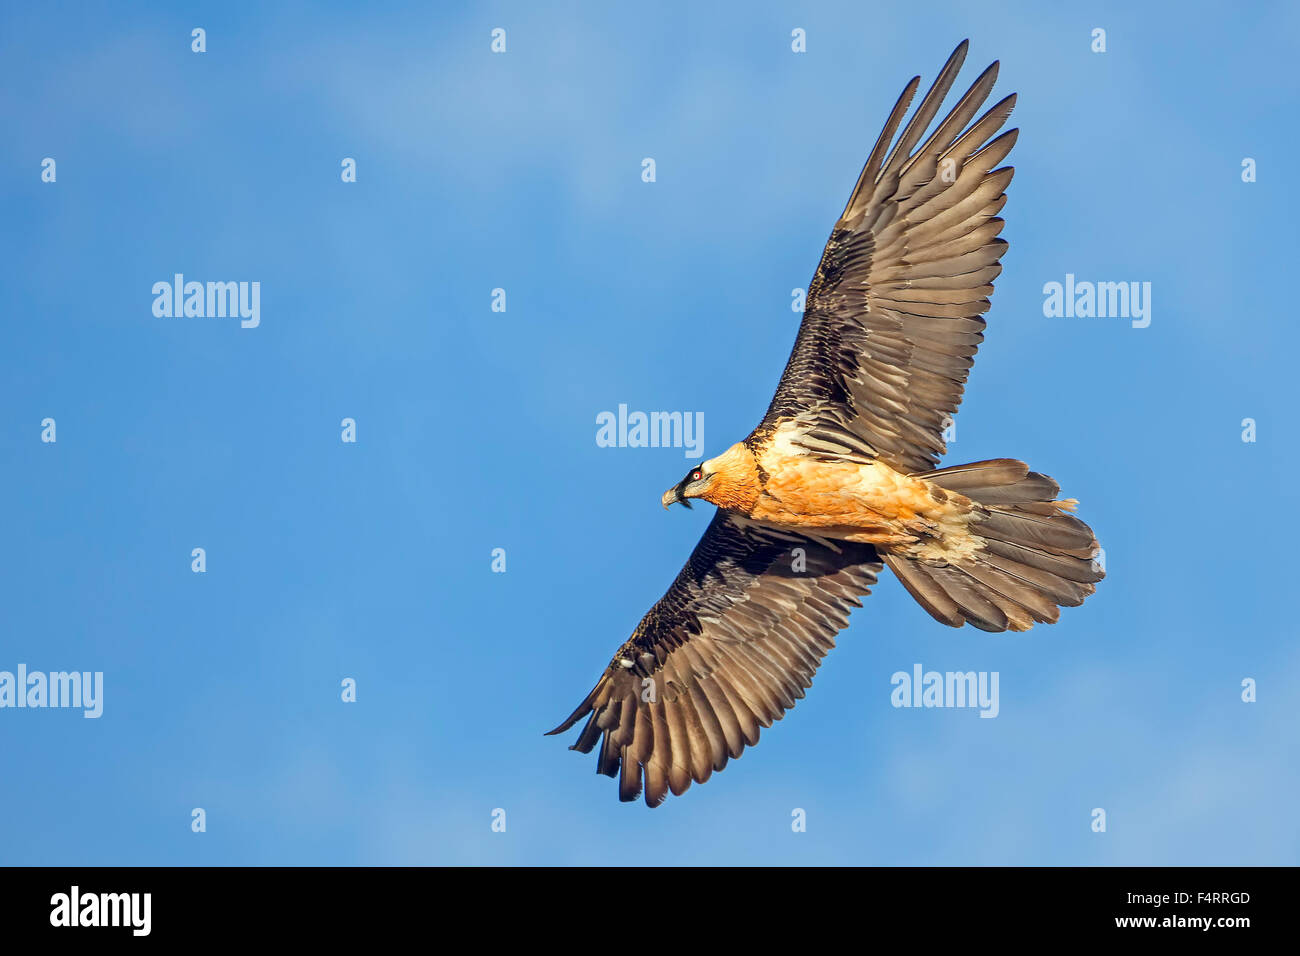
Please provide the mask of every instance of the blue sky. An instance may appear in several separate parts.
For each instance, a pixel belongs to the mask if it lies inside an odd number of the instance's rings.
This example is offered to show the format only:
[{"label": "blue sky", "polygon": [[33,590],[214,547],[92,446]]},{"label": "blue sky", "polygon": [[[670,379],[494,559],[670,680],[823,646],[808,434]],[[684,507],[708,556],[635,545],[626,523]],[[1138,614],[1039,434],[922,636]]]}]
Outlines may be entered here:
[{"label": "blue sky", "polygon": [[[1209,864],[1299,862],[1300,657],[1290,608],[1295,324],[1288,280],[1297,256],[1295,5],[1179,5],[1173,14],[1126,5],[886,8],[845,2],[609,9],[597,4],[372,5],[45,7],[0,13],[3,315],[0,669],[103,671],[104,716],[92,721],[71,710],[1,710],[3,864]],[[1059,479],[1104,544],[1109,575],[1086,605],[1026,634],[993,635],[935,624],[886,573],[825,663],[809,696],[726,771],[657,810],[617,803],[615,785],[546,731],[569,712],[688,555],[712,509],[662,511],[658,495],[687,469],[682,449],[598,448],[595,416],[618,408],[704,412],[706,455],[742,438],[763,414],[798,327],[790,290],[804,286],[888,109],[913,73],[929,82],[957,41],[971,37],[966,84],[993,58],[1003,61],[996,96],[1019,90],[1004,266],[947,463],[1015,456]],[[890,675],[914,666],[1000,673],[1001,714],[892,708]],[[260,281],[261,323],[153,316],[151,285],[178,272],[195,279]],[[1065,277],[1152,283],[1152,321],[1043,317],[1043,285]],[[340,182],[342,158],[357,160],[357,183]],[[190,52],[192,28],[206,29],[207,53]],[[807,53],[790,52],[791,29],[807,31]],[[357,443],[340,441],[341,419],[356,419]],[[506,29],[507,53],[489,51],[494,27]],[[1094,27],[1107,30],[1107,53],[1090,51]],[[339,700],[344,677],[357,680],[357,702]],[[507,573],[491,572],[492,549],[506,549]],[[807,833],[791,832],[792,809],[807,811]],[[57,443],[40,441],[44,418],[56,419]],[[190,571],[194,547],[206,549],[207,572]],[[57,182],[41,182],[43,158],[56,159]],[[1094,807],[1107,810],[1106,833],[1090,830]],[[641,181],[642,158],[656,159],[656,182]],[[1244,678],[1257,681],[1258,702],[1241,701]],[[492,289],[506,289],[507,311],[491,311]]]}]

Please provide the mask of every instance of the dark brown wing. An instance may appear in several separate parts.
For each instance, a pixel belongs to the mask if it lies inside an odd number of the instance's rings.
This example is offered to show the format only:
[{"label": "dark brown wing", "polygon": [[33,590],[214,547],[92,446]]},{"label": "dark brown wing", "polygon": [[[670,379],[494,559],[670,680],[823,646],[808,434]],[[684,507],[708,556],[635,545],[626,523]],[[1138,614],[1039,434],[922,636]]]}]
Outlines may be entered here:
[{"label": "dark brown wing", "polygon": [[1004,98],[966,129],[990,93],[999,64],[988,67],[923,143],[917,147],[954,80],[968,49],[965,40],[954,52],[886,157],[886,152],[915,93],[919,76],[908,84],[888,120],[831,235],[809,290],[799,335],[769,411],[757,432],[793,418],[799,429],[798,443],[816,453],[879,458],[905,474],[932,469],[946,449],[942,433],[957,408],[986,323],[983,319],[1007,243],[997,237],[1005,223],[998,217],[1013,168],[995,169],[1014,145],[1017,129],[989,140],[1003,126],[1014,105],[1015,95]]},{"label": "dark brown wing", "polygon": [[599,744],[597,772],[619,779],[620,800],[631,801],[643,792],[648,806],[659,806],[670,791],[679,795],[694,781],[703,782],[758,740],[760,727],[768,727],[804,695],[823,656],[834,644],[834,635],[847,625],[849,614],[874,583],[881,564],[871,545],[823,541],[761,527],[720,509],[671,587],[645,616],[629,641],[621,647],[590,694],[552,734],[562,733],[586,716],[587,721],[572,749],[587,753]]}]

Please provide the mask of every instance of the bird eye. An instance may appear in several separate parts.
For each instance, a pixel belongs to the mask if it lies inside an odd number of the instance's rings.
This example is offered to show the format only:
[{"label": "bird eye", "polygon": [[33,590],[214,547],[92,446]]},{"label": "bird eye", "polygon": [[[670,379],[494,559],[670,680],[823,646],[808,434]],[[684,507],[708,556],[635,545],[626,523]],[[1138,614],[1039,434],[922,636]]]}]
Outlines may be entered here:
[{"label": "bird eye", "polygon": [[703,476],[701,470],[696,470],[692,472],[690,477],[692,481],[697,481],[701,480]]}]

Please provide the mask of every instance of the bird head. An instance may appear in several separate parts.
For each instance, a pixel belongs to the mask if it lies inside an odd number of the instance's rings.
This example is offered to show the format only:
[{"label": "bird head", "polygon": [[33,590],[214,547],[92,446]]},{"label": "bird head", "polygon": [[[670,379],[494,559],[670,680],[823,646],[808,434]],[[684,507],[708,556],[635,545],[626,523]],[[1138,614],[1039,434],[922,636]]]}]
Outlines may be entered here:
[{"label": "bird head", "polygon": [[721,455],[700,463],[691,469],[682,480],[663,494],[661,501],[666,510],[673,502],[691,507],[689,499],[696,498],[707,501],[719,507],[748,512],[758,500],[759,490],[758,473],[753,455],[743,443],[737,443]]},{"label": "bird head", "polygon": [[677,484],[666,491],[660,501],[667,510],[673,503],[679,503],[688,508],[692,507],[688,499],[695,497],[704,497],[713,475],[705,469],[705,463],[695,467]]}]

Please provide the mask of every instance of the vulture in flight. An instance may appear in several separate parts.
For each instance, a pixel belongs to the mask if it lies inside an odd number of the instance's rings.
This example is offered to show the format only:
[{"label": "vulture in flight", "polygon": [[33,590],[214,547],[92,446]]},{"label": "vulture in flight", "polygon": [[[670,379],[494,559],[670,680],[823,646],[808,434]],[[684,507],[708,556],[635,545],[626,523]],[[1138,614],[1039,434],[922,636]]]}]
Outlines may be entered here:
[{"label": "vulture in flight", "polygon": [[830,235],[808,291],[801,327],[768,412],[747,439],[694,468],[662,497],[664,507],[697,498],[718,506],[715,516],[676,579],[615,654],[596,685],[553,735],[587,718],[571,750],[597,753],[597,772],[618,779],[619,799],[655,805],[720,771],[804,695],[820,662],[886,564],[929,615],[946,624],[997,632],[1057,621],[1060,606],[1079,606],[1104,575],[1095,558],[1099,542],[1052,479],[1011,458],[935,469],[946,448],[942,433],[956,411],[986,323],[984,317],[1004,250],[1002,210],[1014,168],[1000,165],[1016,141],[1017,129],[1000,133],[1016,102],[1014,93],[981,112],[998,73],[995,61],[932,128],[968,50],[966,40],[955,50],[904,126],[920,77],[913,78],[897,100]]}]

